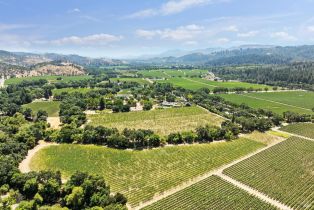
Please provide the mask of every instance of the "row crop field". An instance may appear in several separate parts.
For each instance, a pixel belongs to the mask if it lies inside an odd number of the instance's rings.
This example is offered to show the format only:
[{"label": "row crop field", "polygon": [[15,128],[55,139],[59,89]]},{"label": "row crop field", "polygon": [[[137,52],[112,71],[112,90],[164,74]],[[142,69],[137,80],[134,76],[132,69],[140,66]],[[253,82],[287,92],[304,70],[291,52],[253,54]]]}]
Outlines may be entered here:
[{"label": "row crop field", "polygon": [[47,112],[49,117],[55,117],[59,116],[59,110],[60,102],[56,101],[45,101],[41,102],[34,102],[27,104],[23,105],[24,108],[28,108],[32,109],[33,113],[35,114],[40,110],[46,111]]},{"label": "row crop field", "polygon": [[[290,94],[293,96],[297,94],[303,94],[303,92],[298,92],[291,91],[287,92],[283,92],[263,93],[258,93],[236,94],[221,94],[220,96],[224,98],[228,101],[230,101],[237,104],[245,104],[253,108],[258,109],[266,109],[272,111],[276,113],[281,114],[284,112],[289,111],[306,114],[311,114],[313,113],[311,109],[307,108],[310,105],[302,105],[302,101],[305,104],[313,103],[313,107],[314,105],[314,101],[312,102],[311,103],[312,99],[307,100],[305,97],[302,97],[298,98],[299,102],[295,102],[293,99],[289,101],[281,102],[281,97],[287,98]],[[264,99],[263,96],[267,97],[267,94],[271,94],[272,100]],[[293,105],[297,103],[301,105],[299,106]]]},{"label": "row crop field", "polygon": [[221,117],[211,113],[197,106],[191,107],[174,108],[164,109],[160,109],[148,111],[133,112],[121,113],[101,113],[94,115],[89,115],[88,117],[91,125],[102,125],[108,127],[118,128],[119,130],[123,130],[124,128],[143,129],[150,129],[161,135],[166,135],[173,132],[185,131],[189,131],[193,130],[199,126],[203,126],[209,124],[219,126],[224,121]]},{"label": "row crop field", "polygon": [[299,123],[295,124],[291,124],[287,126],[281,128],[280,130],[295,134],[303,136],[314,139],[314,124],[312,123]]},{"label": "row crop field", "polygon": [[205,74],[208,73],[208,70],[196,69],[190,70],[186,69],[183,69],[179,70],[146,70],[138,71],[138,75],[139,74],[143,75],[143,77],[154,78],[163,78],[180,77],[200,77],[200,76]]},{"label": "row crop field", "polygon": [[167,197],[143,209],[144,210],[158,210],[162,209],[181,210],[197,210],[220,209],[248,209],[252,210],[263,209],[271,210],[276,208],[266,203],[244,191],[238,188],[226,181],[217,176],[211,176],[178,192]]},{"label": "row crop field", "polygon": [[[5,85],[16,84],[20,83],[23,81],[34,81],[42,79],[46,79],[48,81],[52,83],[58,82],[62,82],[77,81],[92,78],[92,76],[86,75],[82,75],[78,76],[41,76],[29,77],[15,78],[11,78],[7,80],[5,80]],[[61,78],[61,80],[58,80],[58,78]]]},{"label": "row crop field", "polygon": [[231,167],[226,169],[223,173],[283,203],[294,209],[314,209],[314,158],[314,142],[296,137],[292,137],[262,152]]},{"label": "row crop field", "polygon": [[194,178],[219,167],[265,146],[264,144],[251,140],[241,138],[230,142],[225,142],[206,144],[201,144],[178,146],[169,146],[156,149],[137,151],[139,150],[120,150],[103,147],[102,146],[65,144],[47,147],[39,151],[32,159],[30,166],[32,170],[60,170],[63,176],[68,177],[76,171],[83,171],[104,176],[106,181],[110,184],[111,189],[116,192],[120,192],[126,195],[130,204],[134,206],[151,199],[157,194],[161,193]]},{"label": "row crop field", "polygon": [[242,87],[244,88],[263,89],[266,87],[270,89],[271,89],[271,87],[263,85],[258,84],[244,83],[246,82],[230,81],[223,82],[215,81],[211,81],[200,78],[177,77],[172,77],[174,78],[170,78],[163,80],[158,80],[158,82],[163,83],[170,83],[174,85],[175,86],[181,87],[187,89],[193,90],[197,90],[203,88],[207,88],[211,90],[215,88],[220,87],[229,88],[229,89]]}]

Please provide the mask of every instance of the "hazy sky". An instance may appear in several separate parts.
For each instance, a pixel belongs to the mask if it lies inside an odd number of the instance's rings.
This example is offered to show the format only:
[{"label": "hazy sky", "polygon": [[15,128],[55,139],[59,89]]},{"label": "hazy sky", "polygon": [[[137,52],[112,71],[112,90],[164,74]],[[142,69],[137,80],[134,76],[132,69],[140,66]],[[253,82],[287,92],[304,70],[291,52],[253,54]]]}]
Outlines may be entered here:
[{"label": "hazy sky", "polygon": [[97,57],[103,56],[110,57],[122,57],[134,55],[158,53],[173,49],[191,49],[221,47],[229,47],[247,44],[294,45],[309,44],[314,44],[314,0],[194,0],[49,0],[0,0],[0,49],[16,51],[72,53]]}]

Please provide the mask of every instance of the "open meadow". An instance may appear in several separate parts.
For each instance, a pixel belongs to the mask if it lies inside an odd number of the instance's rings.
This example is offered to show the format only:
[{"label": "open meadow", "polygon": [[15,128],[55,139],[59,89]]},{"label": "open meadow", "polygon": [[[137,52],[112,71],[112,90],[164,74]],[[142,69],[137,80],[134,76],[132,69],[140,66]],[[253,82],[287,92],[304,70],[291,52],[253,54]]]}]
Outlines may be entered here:
[{"label": "open meadow", "polygon": [[296,137],[292,137],[254,156],[224,170],[224,174],[225,174],[279,201],[294,209],[314,209],[314,178],[313,174],[314,168],[313,160],[314,154],[314,142]]},{"label": "open meadow", "polygon": [[59,110],[60,102],[56,101],[45,101],[41,102],[34,102],[27,104],[23,105],[24,108],[28,108],[32,109],[33,113],[35,114],[40,110],[46,111],[47,112],[49,117],[58,117],[59,115]]},{"label": "open meadow", "polygon": [[89,115],[88,117],[91,125],[102,125],[108,127],[118,128],[119,130],[123,130],[124,128],[143,129],[150,129],[161,135],[166,135],[170,133],[182,131],[189,131],[193,130],[199,126],[203,126],[209,124],[219,126],[224,121],[221,117],[209,112],[208,111],[196,106],[191,107],[173,108],[163,109],[159,109],[148,111],[133,112],[121,113],[105,113],[101,112],[95,115]]},{"label": "open meadow", "polygon": [[[49,83],[62,82],[76,81],[92,78],[92,76],[86,75],[81,75],[79,76],[41,76],[29,77],[15,78],[11,78],[7,80],[5,80],[5,85],[16,84],[17,84],[23,81],[34,81],[42,79],[46,79]],[[58,80],[58,78],[61,78],[61,80]]]},{"label": "open meadow", "polygon": [[264,209],[271,210],[276,208],[266,203],[243,190],[238,188],[230,183],[224,180],[217,176],[211,176],[203,180],[163,199],[143,209],[144,210],[158,210],[162,209],[181,210],[189,210],[193,209],[197,210],[214,209],[248,209],[253,210]]},{"label": "open meadow", "polygon": [[[280,114],[284,112],[289,111],[306,114],[311,114],[314,112],[309,108],[312,104],[314,107],[314,99],[307,98],[311,96],[314,98],[314,93],[309,93],[301,91],[300,92],[290,91],[288,92],[283,92],[261,93],[257,93],[235,94],[221,94],[220,96],[224,98],[228,101],[238,104],[245,104],[253,108],[258,109],[266,109],[274,112]],[[291,99],[290,97],[291,94]]]},{"label": "open meadow", "polygon": [[85,171],[90,173],[103,175],[113,191],[122,193],[126,195],[131,205],[135,206],[142,202],[152,199],[156,195],[221,166],[265,146],[265,144],[251,140],[241,138],[230,142],[225,142],[206,144],[201,144],[178,146],[169,146],[161,148],[141,151],[133,150],[120,150],[103,147],[102,146],[65,144],[61,145],[47,147],[39,151],[33,158],[30,166],[32,170],[60,170],[65,179],[76,171]]},{"label": "open meadow", "polygon": [[281,128],[280,130],[295,134],[303,136],[314,139],[314,124],[312,123],[298,123],[294,124],[291,124],[287,126]]}]

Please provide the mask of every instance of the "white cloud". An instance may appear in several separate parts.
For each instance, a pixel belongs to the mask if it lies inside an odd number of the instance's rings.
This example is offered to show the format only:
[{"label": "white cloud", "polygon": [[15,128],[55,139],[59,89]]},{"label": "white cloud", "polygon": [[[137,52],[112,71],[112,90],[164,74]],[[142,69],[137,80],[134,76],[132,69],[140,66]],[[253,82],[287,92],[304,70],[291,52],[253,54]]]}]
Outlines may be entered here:
[{"label": "white cloud", "polygon": [[232,25],[227,27],[226,26],[225,31],[234,32],[238,32],[239,30],[237,26],[236,25]]},{"label": "white cloud", "polygon": [[166,15],[174,14],[179,13],[192,7],[201,6],[209,3],[213,1],[210,0],[171,0],[162,5],[161,9],[160,10],[161,14]]},{"label": "white cloud", "polygon": [[76,8],[69,10],[68,13],[80,13],[82,11],[78,8]]},{"label": "white cloud", "polygon": [[243,38],[255,37],[259,32],[260,31],[251,31],[243,33],[238,33],[237,36]]},{"label": "white cloud", "polygon": [[308,26],[307,29],[309,32],[314,32],[314,26]]},{"label": "white cloud", "polygon": [[199,43],[196,41],[188,41],[184,42],[185,45],[194,46],[192,45],[196,45]]},{"label": "white cloud", "polygon": [[136,35],[147,39],[151,39],[155,37],[158,37],[162,39],[174,40],[176,41],[193,39],[194,37],[198,35],[204,31],[204,28],[201,26],[193,24],[189,25],[183,26],[181,26],[174,29],[168,29],[170,28],[159,30],[146,30],[140,29],[136,31]]},{"label": "white cloud", "polygon": [[293,36],[288,33],[283,31],[279,31],[279,32],[270,33],[272,34],[270,35],[272,38],[276,38],[284,41],[296,41],[297,39],[297,38]]},{"label": "white cloud", "polygon": [[231,41],[227,38],[220,38],[215,41],[219,44],[225,44]]},{"label": "white cloud", "polygon": [[139,18],[150,17],[160,15],[165,15],[163,16],[170,15],[180,13],[191,8],[196,7],[204,6],[204,5],[222,2],[227,2],[230,0],[170,0],[160,6],[159,8],[155,9],[150,8],[139,11],[127,16],[127,18]]},{"label": "white cloud", "polygon": [[18,29],[22,29],[34,27],[32,25],[28,25],[16,24],[1,24],[0,22],[0,31],[6,31]]},{"label": "white cloud", "polygon": [[158,14],[158,12],[152,9],[144,9],[146,10],[142,10],[134,13],[128,16],[128,18],[141,18],[154,16]]},{"label": "white cloud", "polygon": [[60,39],[49,41],[48,42],[52,44],[61,45],[102,45],[122,40],[123,38],[122,36],[118,36],[107,34],[93,34],[95,35],[86,36],[82,37],[76,36],[65,37]]}]

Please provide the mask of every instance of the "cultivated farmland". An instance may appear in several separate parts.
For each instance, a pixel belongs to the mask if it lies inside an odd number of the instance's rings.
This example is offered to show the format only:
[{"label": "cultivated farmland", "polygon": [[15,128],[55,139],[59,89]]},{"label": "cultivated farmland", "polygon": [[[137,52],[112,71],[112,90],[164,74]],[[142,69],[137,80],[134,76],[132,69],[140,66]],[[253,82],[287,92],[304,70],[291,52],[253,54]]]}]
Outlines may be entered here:
[{"label": "cultivated farmland", "polygon": [[291,124],[280,129],[280,130],[285,131],[291,133],[292,133],[314,139],[314,124],[312,123],[299,123],[295,124]]},{"label": "cultivated farmland", "polygon": [[194,209],[196,210],[219,209],[266,209],[270,210],[276,208],[264,202],[244,191],[238,188],[226,181],[217,176],[210,176],[210,177],[195,184],[182,190],[163,199],[143,209],[144,210],[158,210],[162,209],[183,210],[190,210]]},{"label": "cultivated farmland", "polygon": [[[7,80],[5,80],[5,85],[16,84],[17,84],[23,81],[34,81],[42,79],[46,79],[48,81],[52,83],[58,82],[62,82],[77,81],[91,78],[93,76],[86,75],[83,75],[79,76],[43,76],[29,77],[15,78],[11,78]],[[58,80],[58,78],[61,78],[61,80]]]},{"label": "cultivated farmland", "polygon": [[[226,99],[227,100],[237,104],[245,104],[253,108],[258,109],[266,109],[272,111],[276,113],[281,114],[284,112],[289,111],[300,113],[308,114],[312,114],[311,110],[303,106],[297,106],[293,105],[293,102],[282,103],[280,102],[275,101],[276,100],[280,100],[280,95],[277,96],[277,99],[274,99],[273,101],[264,99],[259,97],[257,93],[256,96],[249,94],[221,94],[220,96]],[[287,92],[287,94],[296,94],[293,92]],[[274,98],[275,98],[277,93],[272,93]],[[299,100],[306,100],[301,98],[300,98]],[[269,93],[265,93],[265,95],[267,94],[271,94]]]},{"label": "cultivated farmland", "polygon": [[313,174],[314,168],[313,160],[314,154],[314,142],[296,137],[292,137],[287,140],[276,145],[270,148],[225,170],[224,173],[229,176],[275,199],[295,209],[314,209],[314,178]]},{"label": "cultivated farmland", "polygon": [[112,81],[118,82],[116,81],[124,82],[122,81],[129,82],[136,82],[143,85],[148,84],[150,84],[148,81],[143,78],[110,78],[111,82]]},{"label": "cultivated farmland", "polygon": [[240,139],[229,142],[205,144],[201,144],[181,146],[170,146],[156,149],[139,151],[133,150],[120,150],[107,148],[99,146],[68,145],[50,146],[39,151],[32,160],[31,167],[34,170],[60,170],[63,176],[68,177],[76,171],[86,171],[95,174],[103,175],[110,185],[113,191],[124,193],[128,198],[130,204],[134,206],[144,201],[152,199],[154,195],[170,189],[176,186],[230,162],[258,149],[264,147],[264,144],[252,140],[244,139]]},{"label": "cultivated farmland", "polygon": [[45,102],[33,102],[22,106],[25,108],[29,108],[33,110],[34,114],[35,114],[40,110],[46,111],[47,112],[49,117],[55,117],[59,116],[59,110],[60,102],[56,101],[49,101]]},{"label": "cultivated farmland", "polygon": [[102,125],[108,127],[118,128],[119,130],[123,130],[124,128],[145,129],[150,129],[161,135],[166,135],[173,132],[184,131],[189,131],[193,130],[197,127],[203,125],[209,124],[219,126],[224,120],[220,117],[209,112],[201,108],[195,106],[193,107],[173,108],[156,110],[148,111],[134,112],[122,113],[103,113],[87,116],[91,120],[90,124],[95,126]]}]

